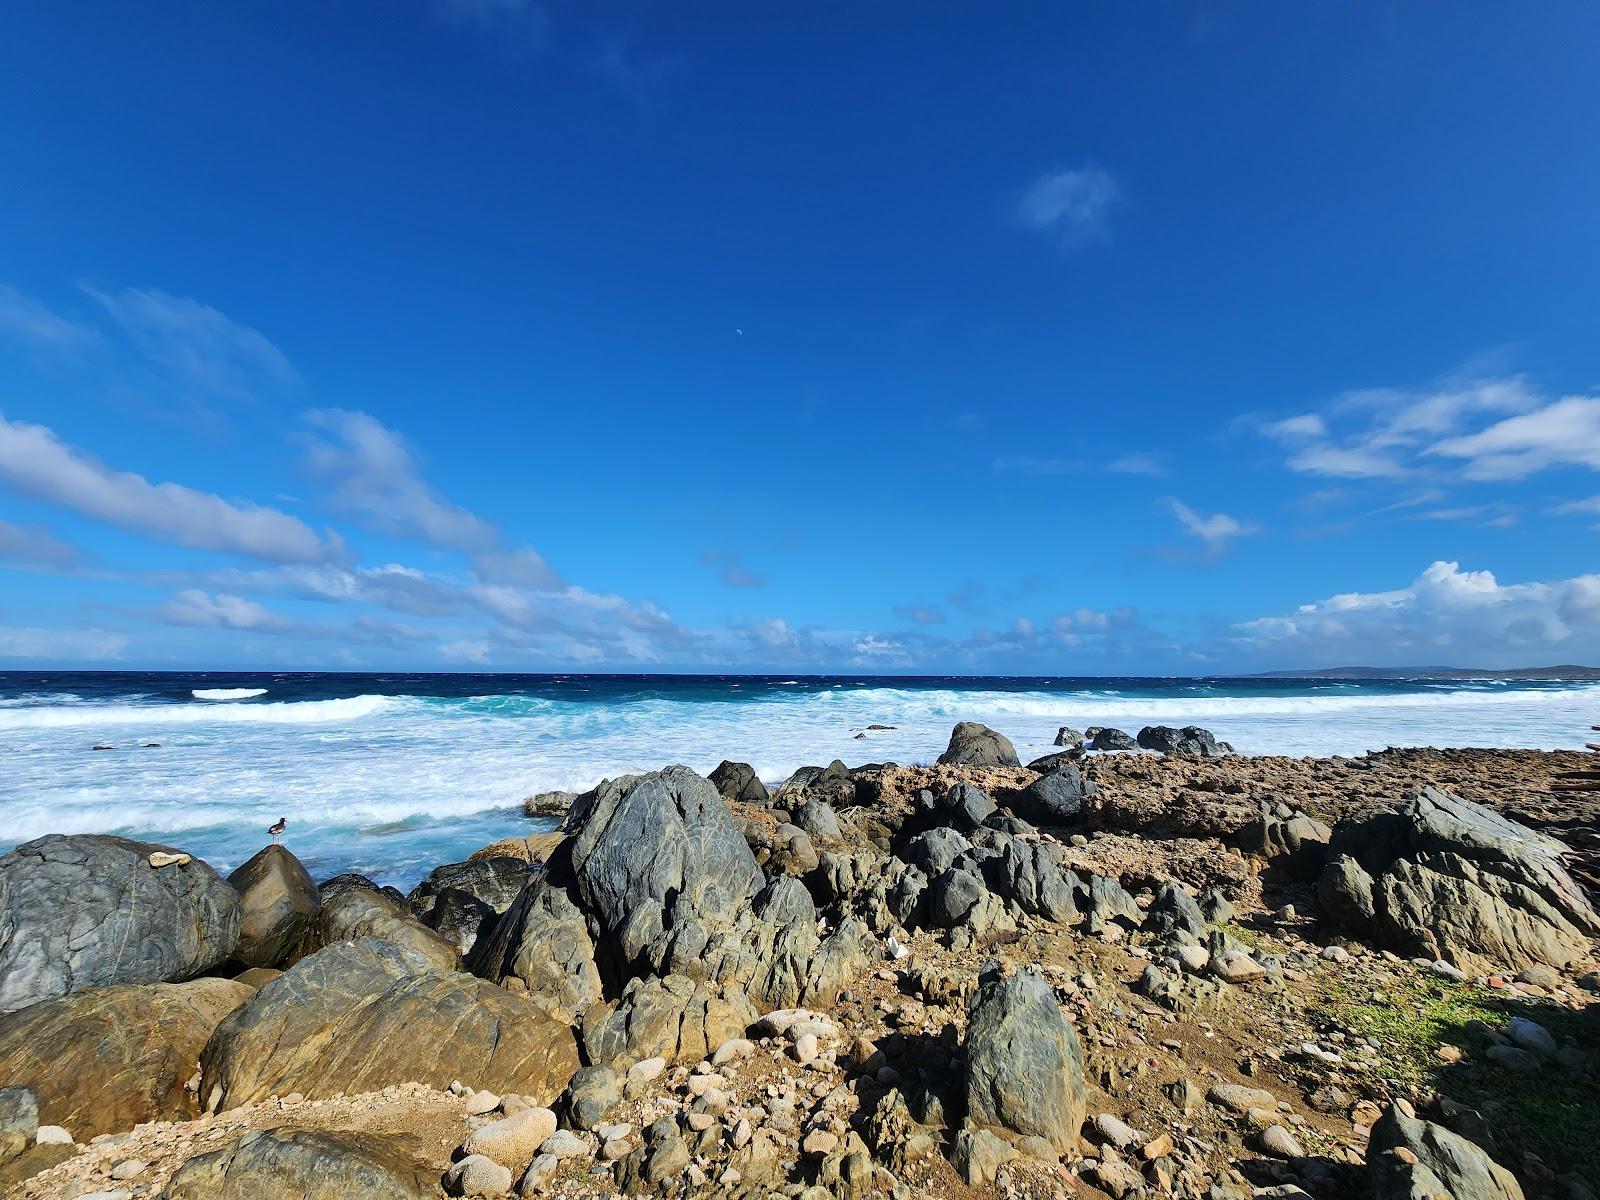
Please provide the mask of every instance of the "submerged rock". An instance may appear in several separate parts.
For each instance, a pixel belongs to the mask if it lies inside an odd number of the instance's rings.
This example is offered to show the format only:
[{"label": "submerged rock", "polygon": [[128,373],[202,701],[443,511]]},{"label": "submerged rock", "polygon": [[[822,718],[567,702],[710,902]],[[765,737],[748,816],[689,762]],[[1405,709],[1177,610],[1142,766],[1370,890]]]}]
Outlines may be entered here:
[{"label": "submerged rock", "polygon": [[[52,835],[23,844],[0,858],[0,1014],[86,988],[116,984],[169,982],[186,979],[219,965],[233,952],[240,931],[239,895],[206,864],[165,846],[100,835]],[[152,867],[152,855],[172,855],[171,866]]]},{"label": "submerged rock", "polygon": [[0,1079],[29,1087],[37,1098],[38,1117],[46,1124],[64,1126],[84,1142],[93,1135],[123,1132],[144,1121],[192,1119],[199,1114],[194,1097],[185,1089],[201,1051],[222,1019],[252,996],[250,987],[234,981],[210,978],[174,984],[119,985],[70,994],[0,1017]]}]

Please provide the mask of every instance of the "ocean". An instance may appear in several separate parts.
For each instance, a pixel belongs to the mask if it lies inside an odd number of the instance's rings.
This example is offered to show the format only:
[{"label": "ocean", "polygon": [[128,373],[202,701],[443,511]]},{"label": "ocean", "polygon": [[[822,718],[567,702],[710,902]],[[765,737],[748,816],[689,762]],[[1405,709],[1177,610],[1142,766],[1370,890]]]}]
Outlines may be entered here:
[{"label": "ocean", "polygon": [[521,816],[520,800],[542,790],[587,788],[603,778],[679,762],[706,773],[724,758],[747,761],[770,783],[809,763],[930,762],[943,750],[956,720],[979,720],[1010,736],[1024,762],[1050,750],[1058,726],[1202,724],[1246,754],[1349,755],[1393,745],[1579,748],[1600,714],[1600,685],[1571,683],[1215,679],[822,677],[409,674],[0,672],[0,851],[46,833],[104,832],[174,844],[228,871],[265,843],[267,825],[286,816],[288,844],[318,880],[349,869],[407,888],[440,863],[458,860],[492,840],[550,826]]}]

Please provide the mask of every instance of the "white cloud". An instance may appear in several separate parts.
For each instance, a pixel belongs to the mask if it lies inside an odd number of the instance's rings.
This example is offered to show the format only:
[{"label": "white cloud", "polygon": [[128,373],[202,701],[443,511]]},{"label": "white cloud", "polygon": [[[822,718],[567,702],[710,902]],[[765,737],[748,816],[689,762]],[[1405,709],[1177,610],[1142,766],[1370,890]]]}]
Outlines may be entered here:
[{"label": "white cloud", "polygon": [[95,629],[68,630],[25,627],[0,627],[0,658],[48,661],[97,662],[119,659],[128,645],[129,637],[119,632]]},{"label": "white cloud", "polygon": [[1041,175],[1028,186],[1014,204],[1013,217],[1021,226],[1050,235],[1064,248],[1074,248],[1104,233],[1109,213],[1120,198],[1120,189],[1111,175],[1093,163],[1072,169],[1056,168]]},{"label": "white cloud", "polygon": [[500,536],[491,524],[466,509],[449,502],[421,478],[414,457],[403,439],[368,413],[328,408],[307,413],[308,421],[329,435],[327,439],[310,438],[307,447],[307,469],[330,486],[335,504],[385,532],[420,539],[432,545],[469,552],[491,552],[499,550]]},{"label": "white cloud", "polygon": [[491,661],[491,649],[488,640],[457,640],[439,646],[439,656],[447,661],[464,662],[485,665]]},{"label": "white cloud", "polygon": [[1167,475],[1169,471],[1164,459],[1158,454],[1146,452],[1136,452],[1120,456],[1109,463],[1106,469],[1118,473],[1143,476],[1158,477]]},{"label": "white cloud", "polygon": [[64,566],[75,562],[79,556],[75,548],[55,538],[41,529],[19,526],[0,519],[0,559],[16,560],[51,566]]},{"label": "white cloud", "polygon": [[1450,467],[1473,480],[1517,479],[1551,467],[1577,466],[1600,470],[1600,397],[1574,395],[1554,399],[1544,396],[1522,376],[1451,382],[1429,390],[1372,389],[1343,393],[1322,413],[1307,413],[1260,425],[1260,432],[1286,445],[1290,470],[1343,478],[1399,478],[1425,474],[1442,459],[1457,460]]},{"label": "white cloud", "polygon": [[1551,467],[1578,466],[1600,471],[1600,397],[1576,396],[1564,397],[1532,411],[1509,417],[1475,433],[1445,439],[1430,447],[1425,454],[1465,460],[1464,471],[1471,478],[1481,480],[1518,479]]},{"label": "white cloud", "polygon": [[317,562],[341,557],[342,546],[335,537],[324,539],[299,520],[277,510],[227,500],[174,483],[152,483],[140,475],[114,469],[61,442],[52,430],[42,426],[8,421],[0,415],[0,481],[16,491],[126,530],[189,547],[229,552],[278,562]]},{"label": "white cloud", "polygon": [[1186,531],[1203,542],[1211,549],[1221,549],[1231,539],[1256,534],[1260,528],[1252,523],[1244,521],[1222,512],[1202,514],[1176,498],[1167,501],[1172,511]]},{"label": "white cloud", "polygon": [[1290,614],[1260,618],[1238,626],[1242,642],[1256,650],[1270,652],[1290,665],[1357,664],[1497,666],[1506,663],[1528,665],[1530,655],[1552,653],[1574,660],[1592,659],[1600,650],[1600,575],[1584,575],[1558,581],[1502,584],[1489,571],[1463,571],[1457,562],[1436,561],[1405,587],[1383,592],[1345,593],[1303,605]]},{"label": "white cloud", "polygon": [[136,348],[181,383],[206,394],[248,399],[261,381],[292,385],[298,375],[282,351],[256,329],[233,320],[217,310],[192,299],[172,295],[157,289],[144,290],[127,288],[106,292],[86,285],[85,289],[126,333]]},{"label": "white cloud", "polygon": [[97,345],[101,339],[95,330],[62,317],[40,302],[29,297],[10,286],[0,286],[0,335],[30,349],[63,352],[79,351]]},{"label": "white cloud", "polygon": [[158,611],[161,618],[171,624],[195,627],[278,633],[296,629],[296,623],[258,603],[239,596],[225,593],[211,594],[199,589],[188,589],[179,593]]}]

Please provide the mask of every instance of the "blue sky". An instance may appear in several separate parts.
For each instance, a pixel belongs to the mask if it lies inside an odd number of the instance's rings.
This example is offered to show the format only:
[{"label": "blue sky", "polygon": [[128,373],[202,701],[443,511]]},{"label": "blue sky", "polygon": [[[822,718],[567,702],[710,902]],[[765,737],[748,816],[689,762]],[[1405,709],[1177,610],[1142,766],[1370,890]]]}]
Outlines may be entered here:
[{"label": "blue sky", "polygon": [[1349,663],[1502,665],[1600,660],[1600,302],[1598,8],[1561,2],[1513,12],[1498,5],[825,5],[786,14],[762,5],[537,4],[531,0],[75,5],[19,0],[0,11],[0,666],[1201,673]]}]

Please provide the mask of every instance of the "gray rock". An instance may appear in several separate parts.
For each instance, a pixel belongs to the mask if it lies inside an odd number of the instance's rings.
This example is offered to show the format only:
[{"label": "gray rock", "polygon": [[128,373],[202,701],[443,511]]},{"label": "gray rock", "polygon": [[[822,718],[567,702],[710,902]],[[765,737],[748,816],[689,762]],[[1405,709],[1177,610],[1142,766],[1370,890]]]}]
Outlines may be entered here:
[{"label": "gray rock", "polygon": [[937,827],[915,836],[907,845],[901,857],[931,876],[935,876],[950,868],[961,855],[972,848],[972,843],[961,834],[947,827]]},{"label": "gray rock", "polygon": [[621,1070],[639,1061],[658,1057],[670,1062],[699,1062],[725,1042],[743,1036],[759,1015],[744,992],[731,988],[720,994],[705,983],[674,974],[661,977],[636,978],[630,982],[614,1008],[596,1007],[585,1014],[582,1035],[588,1061]]},{"label": "gray rock", "polygon": [[1206,936],[1208,923],[1197,902],[1176,884],[1169,882],[1160,886],[1145,918],[1144,927],[1159,937],[1169,937],[1173,935],[1187,935],[1191,940]]},{"label": "gray rock", "polygon": [[1061,726],[1058,731],[1053,744],[1059,747],[1082,747],[1085,741],[1084,734],[1067,726]]},{"label": "gray rock", "polygon": [[[239,895],[206,864],[165,846],[96,835],[50,835],[25,844],[0,857],[0,1014],[85,988],[125,983],[151,983],[184,980],[221,964],[233,951],[239,935]],[[182,860],[156,869],[148,862],[152,854],[179,855]]]},{"label": "gray rock", "polygon": [[1005,736],[977,722],[960,722],[954,728],[947,748],[937,761],[942,764],[973,766],[1019,766],[1020,762],[1012,744]]},{"label": "gray rock", "polygon": [[521,859],[509,857],[492,857],[438,866],[407,897],[412,912],[420,918],[426,918],[440,895],[447,891],[463,892],[475,898],[497,915],[505,912],[516,899],[530,879],[529,864]]},{"label": "gray rock", "polygon": [[838,838],[841,832],[837,816],[829,804],[821,800],[811,800],[799,806],[792,815],[792,823],[811,837],[823,837]]},{"label": "gray rock", "polygon": [[177,1170],[165,1193],[166,1200],[346,1200],[357,1195],[365,1200],[419,1200],[437,1195],[437,1174],[422,1161],[415,1145],[397,1137],[371,1133],[342,1133],[276,1129],[247,1133],[231,1146],[192,1158]]},{"label": "gray rock", "polygon": [[1140,748],[1135,739],[1122,730],[1113,728],[1100,728],[1094,732],[1089,748],[1096,751],[1133,751]]},{"label": "gray rock", "polygon": [[14,1085],[0,1088],[0,1165],[17,1157],[32,1144],[39,1126],[39,1115],[36,1095],[32,1089],[24,1086]]},{"label": "gray rock", "polygon": [[1018,1150],[988,1129],[963,1129],[957,1134],[954,1145],[953,1160],[966,1183],[971,1186],[985,1186],[993,1184],[1000,1168],[1018,1157]]},{"label": "gray rock", "polygon": [[932,801],[932,810],[935,820],[944,825],[968,833],[983,825],[985,821],[997,811],[994,802],[985,792],[971,784],[963,782],[954,785]]},{"label": "gray rock", "polygon": [[1140,730],[1136,738],[1137,746],[1166,754],[1178,754],[1205,757],[1214,757],[1226,753],[1211,732],[1198,726],[1187,726],[1180,729],[1166,726],[1147,726]]},{"label": "gray rock", "polygon": [[446,1171],[444,1183],[450,1195],[466,1197],[496,1197],[508,1195],[513,1182],[513,1171],[483,1154],[472,1154],[458,1160]]},{"label": "gray rock", "polygon": [[316,885],[297,858],[279,844],[268,845],[229,875],[228,882],[240,895],[240,929],[232,960],[246,967],[278,968],[285,963],[321,909],[321,899]]},{"label": "gray rock", "polygon": [[374,939],[364,939],[321,949],[263,986],[219,1025],[201,1055],[201,1099],[208,1110],[218,1111],[296,1091],[311,1099],[375,1090],[412,1080],[441,1088],[462,1076],[497,1094],[516,1093],[546,1106],[560,1094],[580,1065],[574,1032],[558,1012],[472,976],[440,969],[415,950]]},{"label": "gray rock", "polygon": [[672,923],[673,909],[688,909],[701,924],[731,924],[763,883],[762,872],[726,805],[709,782],[684,767],[676,766],[638,778],[602,786],[569,814],[570,863],[583,908],[595,916],[627,964],[642,963],[645,949]]},{"label": "gray rock", "polygon": [[464,957],[470,954],[480,939],[493,929],[499,917],[488,904],[471,894],[451,888],[447,888],[430,898],[430,907],[421,919],[422,923],[451,945]]},{"label": "gray rock", "polygon": [[1060,1154],[1076,1150],[1086,1110],[1087,1094],[1082,1051],[1076,1033],[1061,1013],[1052,990],[1038,975],[1022,973],[984,985],[974,1005],[967,1029],[967,1067],[965,1085],[968,1119],[974,1127],[1007,1130],[1018,1135],[1044,1137]]},{"label": "gray rock", "polygon": [[731,802],[741,802],[765,807],[769,799],[768,790],[749,764],[724,760],[707,778],[724,800]]},{"label": "gray rock", "polygon": [[1515,1045],[1542,1058],[1551,1058],[1557,1054],[1557,1044],[1552,1034],[1543,1026],[1527,1018],[1518,1016],[1512,1018],[1505,1027],[1504,1034]]},{"label": "gray rock", "polygon": [[1075,823],[1081,819],[1084,800],[1095,794],[1095,784],[1084,779],[1077,766],[1067,765],[1034,781],[1021,791],[1011,803],[1014,814],[1038,825],[1057,826]]},{"label": "gray rock", "polygon": [[1304,1158],[1306,1154],[1300,1144],[1288,1130],[1281,1125],[1273,1124],[1263,1130],[1259,1136],[1259,1144],[1262,1152],[1277,1158],[1289,1160]]},{"label": "gray rock", "polygon": [[425,957],[438,970],[453,970],[460,964],[460,953],[455,944],[423,924],[383,892],[360,887],[352,887],[329,895],[324,891],[322,907],[301,943],[300,954],[308,954],[332,945],[366,939],[376,939],[406,948]]},{"label": "gray rock", "polygon": [[1368,1188],[1372,1200],[1426,1200],[1440,1196],[1449,1200],[1523,1200],[1524,1194],[1513,1175],[1471,1142],[1437,1124],[1407,1114],[1392,1104],[1373,1126],[1367,1148]]},{"label": "gray rock", "polygon": [[573,1076],[562,1099],[562,1108],[573,1126],[585,1130],[592,1129],[622,1100],[622,1082],[615,1070],[603,1065],[583,1067]]},{"label": "gray rock", "polygon": [[1600,935],[1600,916],[1562,864],[1565,846],[1480,806],[1428,787],[1398,809],[1338,828],[1330,847],[1330,860],[1317,885],[1322,915],[1334,925],[1408,957],[1443,960],[1469,972],[1542,965],[1561,968],[1587,955],[1592,938]]},{"label": "gray rock", "polygon": [[528,884],[515,902],[474,947],[465,964],[473,974],[497,983],[517,978],[532,993],[559,1007],[573,1023],[584,1011],[603,998],[603,986],[596,960],[596,950],[584,915],[567,890],[553,883],[548,875],[541,875]]}]

